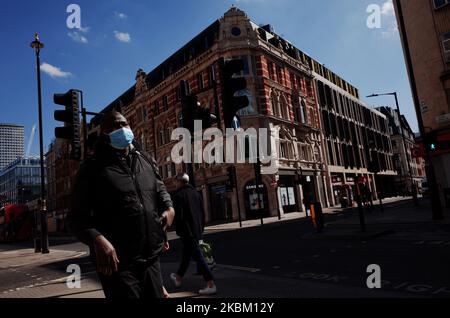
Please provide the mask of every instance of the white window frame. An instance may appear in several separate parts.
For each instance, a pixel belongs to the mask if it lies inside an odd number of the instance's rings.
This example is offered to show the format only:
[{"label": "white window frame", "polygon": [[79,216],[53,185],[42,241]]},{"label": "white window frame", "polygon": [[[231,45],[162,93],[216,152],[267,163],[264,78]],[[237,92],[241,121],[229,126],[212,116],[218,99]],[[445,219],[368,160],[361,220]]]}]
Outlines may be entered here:
[{"label": "white window frame", "polygon": [[[450,32],[448,33],[447,33],[443,36],[442,45],[444,54],[444,58],[446,62],[446,63],[450,63]],[[446,45],[448,45],[448,49],[447,50]]]},{"label": "white window frame", "polygon": [[443,8],[444,7],[449,4],[450,4],[450,0],[445,0],[445,3],[440,6],[436,6],[436,4],[435,0],[433,0],[433,6],[436,10],[439,9]]}]

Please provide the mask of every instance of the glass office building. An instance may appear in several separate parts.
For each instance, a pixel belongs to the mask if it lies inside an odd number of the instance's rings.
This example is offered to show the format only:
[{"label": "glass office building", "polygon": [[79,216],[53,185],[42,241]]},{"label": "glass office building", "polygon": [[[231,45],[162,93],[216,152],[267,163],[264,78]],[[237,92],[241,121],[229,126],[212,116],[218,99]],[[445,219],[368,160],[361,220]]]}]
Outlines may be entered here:
[{"label": "glass office building", "polygon": [[41,178],[40,169],[40,159],[35,157],[22,157],[17,159],[5,167],[1,173],[0,171],[0,205],[26,203],[34,200],[40,197]]},{"label": "glass office building", "polygon": [[8,165],[19,157],[24,157],[24,127],[19,125],[9,124],[0,124],[0,171]]}]

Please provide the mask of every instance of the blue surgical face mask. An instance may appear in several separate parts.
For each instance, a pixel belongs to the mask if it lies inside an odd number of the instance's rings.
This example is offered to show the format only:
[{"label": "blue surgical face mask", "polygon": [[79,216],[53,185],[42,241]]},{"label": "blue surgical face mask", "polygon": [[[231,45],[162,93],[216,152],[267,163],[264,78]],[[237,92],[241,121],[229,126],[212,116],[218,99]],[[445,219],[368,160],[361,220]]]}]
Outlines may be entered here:
[{"label": "blue surgical face mask", "polygon": [[110,141],[110,145],[114,148],[121,150],[125,149],[129,146],[130,146],[134,139],[134,135],[131,129],[127,128],[122,128],[117,130],[110,133],[109,135]]}]

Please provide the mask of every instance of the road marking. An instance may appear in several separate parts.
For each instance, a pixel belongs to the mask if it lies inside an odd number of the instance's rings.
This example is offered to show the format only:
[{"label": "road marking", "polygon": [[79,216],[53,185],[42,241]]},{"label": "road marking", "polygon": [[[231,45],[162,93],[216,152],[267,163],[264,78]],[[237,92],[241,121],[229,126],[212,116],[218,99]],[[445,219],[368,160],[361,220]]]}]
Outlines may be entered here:
[{"label": "road marking", "polygon": [[435,240],[430,240],[426,241],[422,240],[424,241],[415,241],[410,244],[417,245],[450,245],[450,243],[449,241]]},{"label": "road marking", "polygon": [[253,273],[260,272],[261,270],[262,269],[255,268],[243,267],[230,265],[226,265],[218,264],[217,267],[222,268],[228,269],[237,270],[245,271]]}]

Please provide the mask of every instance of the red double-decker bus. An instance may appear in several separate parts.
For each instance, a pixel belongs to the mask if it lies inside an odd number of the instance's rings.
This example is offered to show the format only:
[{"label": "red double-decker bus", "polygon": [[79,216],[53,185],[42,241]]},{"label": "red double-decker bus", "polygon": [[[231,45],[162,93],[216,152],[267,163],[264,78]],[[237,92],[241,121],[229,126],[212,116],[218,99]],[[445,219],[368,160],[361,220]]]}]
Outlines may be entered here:
[{"label": "red double-decker bus", "polygon": [[33,214],[29,209],[27,205],[15,204],[13,205],[8,205],[0,209],[0,215],[2,222],[0,222],[0,241],[6,242],[21,241],[29,239],[32,237],[33,221]]}]

